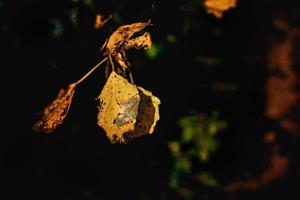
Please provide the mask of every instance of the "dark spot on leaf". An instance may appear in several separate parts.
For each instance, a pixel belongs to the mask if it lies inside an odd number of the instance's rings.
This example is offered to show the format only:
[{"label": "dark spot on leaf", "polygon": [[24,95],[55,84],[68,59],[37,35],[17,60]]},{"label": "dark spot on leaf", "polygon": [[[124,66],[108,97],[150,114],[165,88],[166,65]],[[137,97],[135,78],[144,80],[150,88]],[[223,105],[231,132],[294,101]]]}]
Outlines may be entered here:
[{"label": "dark spot on leaf", "polygon": [[112,141],[113,143],[117,142],[117,140],[118,136],[115,134],[113,134],[112,137]]}]

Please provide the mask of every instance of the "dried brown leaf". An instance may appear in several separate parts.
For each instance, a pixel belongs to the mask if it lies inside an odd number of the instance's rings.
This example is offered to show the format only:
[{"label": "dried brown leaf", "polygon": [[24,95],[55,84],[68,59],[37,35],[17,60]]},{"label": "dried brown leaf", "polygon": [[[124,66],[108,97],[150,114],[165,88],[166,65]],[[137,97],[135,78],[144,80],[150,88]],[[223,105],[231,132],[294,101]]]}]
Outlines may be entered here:
[{"label": "dried brown leaf", "polygon": [[94,27],[96,30],[102,28],[112,17],[112,15],[110,15],[110,16],[106,18],[102,15],[101,14],[97,14],[95,18],[95,22]]},{"label": "dried brown leaf", "polygon": [[150,25],[150,21],[149,21],[146,23],[140,22],[131,24],[129,25],[124,25],[118,28],[109,38],[106,45],[107,52],[110,54],[112,54],[119,51],[118,49],[124,45],[128,41],[129,41],[134,34],[144,29],[145,27]]},{"label": "dried brown leaf", "polygon": [[142,48],[146,49],[150,49],[152,45],[151,37],[149,32],[145,32],[143,35],[129,40],[124,44],[125,48],[125,50],[127,50],[131,48],[135,48],[138,49]]},{"label": "dried brown leaf", "polygon": [[136,119],[138,112],[138,107],[140,100],[139,94],[137,89],[135,85],[131,84],[124,78],[113,71],[110,75],[104,87],[99,96],[100,104],[98,116],[98,125],[103,128],[107,136],[112,143],[120,142],[118,143],[127,143],[126,133],[133,131],[135,127]]},{"label": "dried brown leaf", "polygon": [[120,65],[121,69],[124,71],[128,68],[129,64],[129,63],[125,55],[123,53],[123,55],[120,53],[116,53],[114,58],[116,62]]},{"label": "dried brown leaf", "polygon": [[58,94],[56,98],[49,106],[44,109],[42,119],[40,120],[34,125],[33,129],[38,132],[44,132],[49,133],[51,132],[55,129],[62,123],[68,112],[71,105],[72,100],[75,90],[75,86],[74,84],[70,84],[67,90],[61,89]]}]

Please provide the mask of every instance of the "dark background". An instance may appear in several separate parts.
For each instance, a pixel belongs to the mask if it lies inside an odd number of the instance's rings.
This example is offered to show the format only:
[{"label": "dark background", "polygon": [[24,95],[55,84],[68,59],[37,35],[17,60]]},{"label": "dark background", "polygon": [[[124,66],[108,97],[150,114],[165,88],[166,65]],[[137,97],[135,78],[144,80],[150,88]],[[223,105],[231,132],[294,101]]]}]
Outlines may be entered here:
[{"label": "dark background", "polygon": [[[267,149],[261,142],[261,133],[273,124],[263,117],[265,102],[264,84],[268,73],[266,66],[266,54],[270,46],[269,37],[275,34],[271,21],[279,12],[292,26],[299,26],[299,7],[295,1],[267,1],[241,0],[237,2],[237,7],[225,13],[223,19],[218,19],[206,13],[205,8],[195,1],[92,1],[94,6],[89,6],[82,1],[39,0],[1,0],[0,13],[1,85],[2,91],[1,98],[4,111],[2,117],[0,171],[3,192],[0,193],[1,199],[166,199],[182,199],[168,185],[169,174],[173,164],[168,147],[166,143],[181,134],[176,122],[183,116],[191,112],[210,112],[215,109],[219,110],[222,118],[226,119],[229,126],[222,136],[222,145],[210,164],[203,167],[213,171],[224,184],[238,178],[242,169],[248,169],[255,173],[261,171],[267,164],[264,160]],[[77,88],[71,109],[63,124],[54,133],[49,135],[33,132],[31,127],[39,118],[38,113],[54,99],[59,89],[78,79],[102,58],[99,49],[107,36],[120,25],[149,20],[150,17],[154,25],[149,28],[153,42],[162,46],[162,52],[154,59],[148,58],[144,52],[134,50],[129,52],[129,59],[133,64],[133,74],[136,83],[153,92],[161,100],[160,113],[161,118],[153,135],[142,137],[125,145],[116,144],[112,145],[106,137],[104,132],[97,124],[97,108],[98,102],[94,100],[98,95],[105,82],[103,70],[99,70]],[[285,154],[290,156],[290,168],[288,176],[254,192],[245,191],[235,195],[233,199],[259,199],[263,198],[296,199],[299,174],[299,141],[282,136],[280,143]],[[209,188],[196,184],[191,184],[200,193],[194,199],[229,199],[230,195],[219,189]],[[111,20],[105,28],[94,30],[94,16],[99,13],[107,16],[112,13],[121,16],[121,20]],[[210,86],[217,81],[237,85],[238,91],[216,91]],[[197,62],[197,56],[216,57],[220,60],[216,65],[206,65]],[[57,18],[64,26],[63,33],[57,37],[53,36],[54,26],[50,21]],[[78,26],[72,25],[67,13],[76,7],[78,13]],[[171,33],[176,36],[176,43],[168,43],[165,36]],[[182,27],[189,24],[186,32]]]}]

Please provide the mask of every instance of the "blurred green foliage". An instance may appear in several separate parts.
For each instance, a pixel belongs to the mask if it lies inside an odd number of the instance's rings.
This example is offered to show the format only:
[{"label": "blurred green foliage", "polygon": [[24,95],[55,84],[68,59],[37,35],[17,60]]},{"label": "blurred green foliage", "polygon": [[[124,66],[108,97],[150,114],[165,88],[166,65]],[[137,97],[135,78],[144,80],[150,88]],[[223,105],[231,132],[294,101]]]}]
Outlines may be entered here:
[{"label": "blurred green foliage", "polygon": [[173,34],[167,34],[166,39],[168,42],[173,44],[176,43],[176,36]]},{"label": "blurred green foliage", "polygon": [[174,189],[186,199],[191,199],[192,191],[187,192],[189,189],[181,185],[181,180],[185,177],[189,177],[197,180],[203,184],[210,187],[214,187],[218,185],[218,182],[207,172],[200,172],[198,176],[192,172],[193,165],[199,165],[202,163],[208,163],[210,160],[213,154],[217,151],[220,144],[220,140],[218,138],[218,133],[225,129],[227,125],[225,121],[219,119],[219,115],[218,111],[213,111],[209,117],[207,114],[196,114],[183,117],[179,121],[179,126],[181,127],[182,131],[178,140],[172,141],[168,143],[169,148],[174,159],[173,169],[170,176],[169,181],[169,186]]},{"label": "blurred green foliage", "polygon": [[95,4],[94,0],[83,0],[83,3],[90,8],[93,9],[95,8]]},{"label": "blurred green foliage", "polygon": [[78,25],[78,8],[72,8],[72,9],[68,11],[68,16],[71,23],[74,27],[77,27]]},{"label": "blurred green foliage", "polygon": [[218,182],[213,175],[212,175],[208,172],[201,172],[199,176],[197,178],[201,183],[209,187],[214,187],[219,186],[219,183]]},{"label": "blurred green foliage", "polygon": [[155,59],[162,51],[162,45],[159,45],[155,43],[153,43],[151,48],[147,50],[146,51],[146,55],[147,55],[149,59]]},{"label": "blurred green foliage", "polygon": [[52,31],[51,33],[52,37],[57,38],[61,37],[64,33],[65,29],[64,31],[64,26],[63,22],[60,19],[54,18],[50,20],[50,22],[52,26]]}]

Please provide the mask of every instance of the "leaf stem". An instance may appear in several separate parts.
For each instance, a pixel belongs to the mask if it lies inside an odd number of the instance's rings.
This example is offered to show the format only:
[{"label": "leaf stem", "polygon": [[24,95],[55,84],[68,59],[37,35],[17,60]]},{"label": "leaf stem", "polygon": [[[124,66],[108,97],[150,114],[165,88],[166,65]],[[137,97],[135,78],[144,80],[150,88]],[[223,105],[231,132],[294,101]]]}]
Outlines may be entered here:
[{"label": "leaf stem", "polygon": [[111,55],[110,54],[108,55],[112,66],[112,71],[115,71],[114,65]]},{"label": "leaf stem", "polygon": [[106,57],[97,64],[89,71],[80,79],[76,82],[72,84],[74,84],[74,87],[81,83],[83,81],[91,74],[102,64],[109,58]]}]

